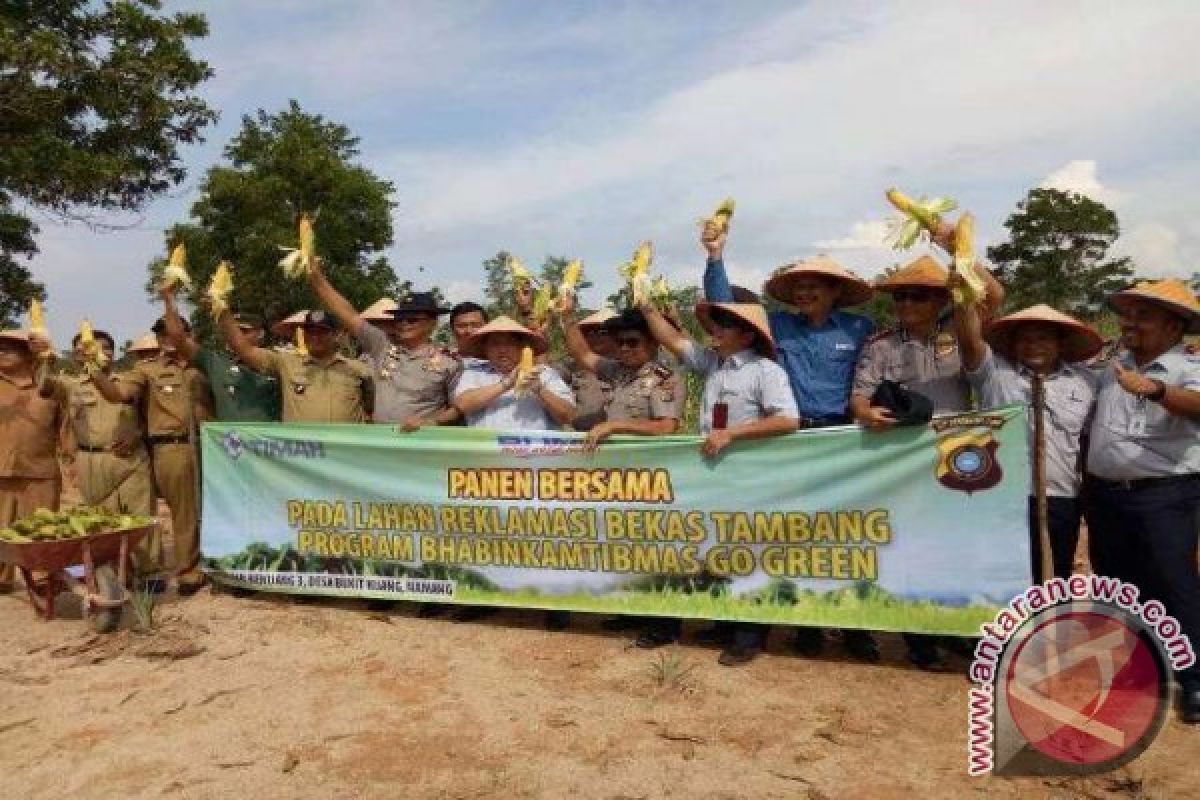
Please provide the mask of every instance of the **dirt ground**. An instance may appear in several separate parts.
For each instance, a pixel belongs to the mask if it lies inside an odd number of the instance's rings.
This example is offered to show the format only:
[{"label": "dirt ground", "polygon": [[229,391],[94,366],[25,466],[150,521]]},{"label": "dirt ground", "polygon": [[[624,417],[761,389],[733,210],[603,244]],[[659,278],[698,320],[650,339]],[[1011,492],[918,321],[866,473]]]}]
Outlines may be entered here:
[{"label": "dirt ground", "polygon": [[123,629],[109,636],[93,636],[79,617],[36,621],[23,595],[0,596],[0,797],[7,798],[378,798],[590,798],[620,800],[660,798],[955,798],[985,796],[1033,798],[1200,797],[1200,733],[1171,718],[1158,741],[1129,768],[1087,780],[970,778],[966,774],[966,662],[950,674],[926,674],[906,666],[899,637],[883,636],[884,663],[870,666],[845,661],[835,646],[820,660],[791,656],[782,631],[775,631],[770,652],[741,670],[719,667],[714,650],[686,643],[653,654],[630,647],[628,635],[602,632],[593,616],[576,615],[569,632],[546,632],[539,613],[507,612],[477,624],[417,618],[413,605],[373,614],[359,601],[309,603],[265,595],[239,598],[206,590],[189,600],[166,598],[156,611],[157,627],[149,634]]}]

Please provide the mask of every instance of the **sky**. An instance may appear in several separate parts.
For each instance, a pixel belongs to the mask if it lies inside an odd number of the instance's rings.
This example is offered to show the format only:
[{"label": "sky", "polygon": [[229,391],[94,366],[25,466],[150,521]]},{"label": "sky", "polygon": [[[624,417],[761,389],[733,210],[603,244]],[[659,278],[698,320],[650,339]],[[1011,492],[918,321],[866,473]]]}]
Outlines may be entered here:
[{"label": "sky", "polygon": [[1004,238],[1003,221],[1029,189],[1040,185],[1082,192],[1113,207],[1123,227],[1116,254],[1131,255],[1145,277],[1188,276],[1200,268],[1200,135],[1200,7],[1193,0],[915,3],[854,2],[533,2],[334,0],[181,1],[164,7],[206,13],[211,34],[193,47],[216,71],[201,93],[222,115],[204,143],[183,150],[189,179],[137,215],[105,218],[116,230],[99,230],[38,215],[40,253],[30,265],[47,289],[51,334],[65,344],[84,315],[122,340],[146,331],[158,312],[144,295],[145,265],[164,251],[163,229],[186,218],[206,169],[218,164],[243,115],[284,109],[289,99],[348,127],[361,139],[361,163],[395,184],[395,243],[386,253],[401,279],[437,283],[452,300],[479,299],[483,260],[505,248],[535,266],[548,254],[582,258],[596,286],[582,300],[595,306],[617,285],[616,268],[643,238],[656,243],[655,269],[676,285],[698,284],[704,263],[696,223],[728,195],[738,201],[726,257],[734,281],[757,288],[774,267],[823,252],[865,276],[917,255],[896,254],[883,244],[886,187],[953,198],[976,215],[981,247]]}]

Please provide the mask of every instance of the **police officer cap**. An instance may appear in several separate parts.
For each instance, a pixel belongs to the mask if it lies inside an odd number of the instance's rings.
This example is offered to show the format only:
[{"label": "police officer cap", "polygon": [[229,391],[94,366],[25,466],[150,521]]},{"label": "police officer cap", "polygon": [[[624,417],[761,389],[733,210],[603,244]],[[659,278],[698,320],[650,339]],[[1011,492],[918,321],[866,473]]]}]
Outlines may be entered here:
[{"label": "police officer cap", "polygon": [[924,425],[933,418],[933,406],[929,398],[922,394],[908,389],[891,380],[883,380],[870,399],[871,406],[889,409],[899,425]]}]

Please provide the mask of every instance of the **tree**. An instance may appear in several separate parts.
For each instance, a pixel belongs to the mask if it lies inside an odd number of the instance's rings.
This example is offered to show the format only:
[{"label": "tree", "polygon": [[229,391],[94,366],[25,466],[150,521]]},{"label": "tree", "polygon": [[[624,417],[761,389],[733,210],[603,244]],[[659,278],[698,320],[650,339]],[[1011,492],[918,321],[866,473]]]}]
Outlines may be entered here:
[{"label": "tree", "polygon": [[[513,295],[513,284],[508,263],[511,255],[508,251],[502,250],[483,262],[485,276],[484,303],[490,319],[502,314],[516,318],[516,307]],[[535,274],[535,279],[539,284],[548,283],[556,288],[560,285],[566,266],[571,262],[567,257],[547,255]],[[580,274],[576,287],[577,291],[590,288],[593,284],[587,277],[585,268]]]},{"label": "tree", "polygon": [[1039,302],[1078,316],[1091,317],[1100,312],[1105,298],[1126,285],[1134,272],[1129,258],[1106,260],[1109,249],[1120,233],[1116,215],[1104,205],[1081,194],[1039,188],[1032,189],[1005,223],[1010,241],[990,247],[987,256],[997,267],[997,277],[1006,286],[1009,307],[1019,309]]},{"label": "tree", "polygon": [[32,298],[44,299],[44,290],[13,256],[31,257],[37,252],[34,237],[38,229],[18,207],[22,203],[70,220],[88,219],[90,209],[135,211],[186,177],[178,146],[200,141],[202,131],[218,117],[193,90],[213,74],[208,65],[190,55],[187,41],[208,35],[204,15],[192,13],[160,14],[160,0],[53,0],[10,0],[0,10],[0,210],[0,323],[10,325]]},{"label": "tree", "polygon": [[[378,253],[394,241],[391,217],[393,185],[356,163],[359,140],[344,126],[303,111],[294,99],[283,112],[242,117],[242,128],[223,151],[230,164],[210,168],[201,186],[201,197],[191,208],[191,221],[173,226],[167,233],[168,246],[181,241],[187,246],[189,271],[197,294],[202,294],[220,260],[228,260],[233,266],[232,308],[274,321],[302,308],[314,308],[316,300],[306,281],[287,280],[278,265],[281,245],[296,246],[298,213],[315,211],[316,249],[332,282],[356,307],[363,308],[385,295],[395,296],[412,285],[399,282],[387,260]],[[153,297],[165,258],[150,263],[147,290]],[[212,328],[208,312],[197,309],[192,318],[202,336]]]}]

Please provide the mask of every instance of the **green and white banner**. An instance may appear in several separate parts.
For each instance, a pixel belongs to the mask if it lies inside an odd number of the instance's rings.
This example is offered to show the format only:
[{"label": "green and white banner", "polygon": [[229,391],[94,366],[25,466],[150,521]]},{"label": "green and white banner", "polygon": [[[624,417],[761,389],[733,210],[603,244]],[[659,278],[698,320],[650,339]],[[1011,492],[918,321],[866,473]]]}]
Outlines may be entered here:
[{"label": "green and white banner", "polygon": [[736,443],[714,460],[703,458],[695,436],[617,437],[594,453],[584,452],[582,434],[445,429],[403,433],[389,426],[209,424],[203,428],[203,549],[213,578],[233,586],[280,592],[943,633],[969,634],[1030,582],[1027,506],[1030,472],[1024,410],[1012,407],[933,420],[928,426],[872,433],[849,427],[805,431],[785,437]]}]

